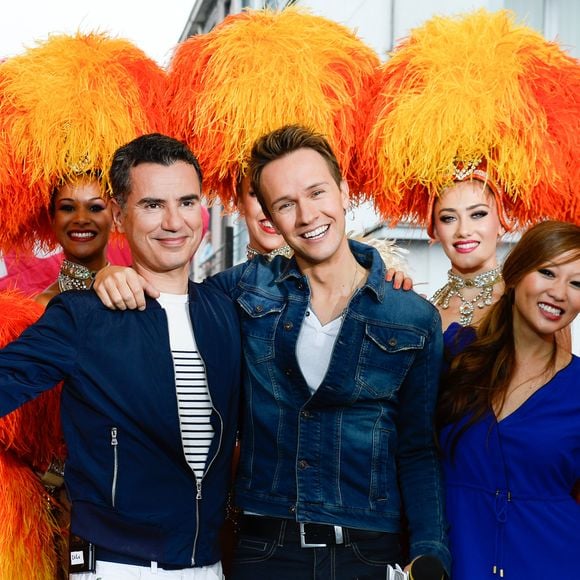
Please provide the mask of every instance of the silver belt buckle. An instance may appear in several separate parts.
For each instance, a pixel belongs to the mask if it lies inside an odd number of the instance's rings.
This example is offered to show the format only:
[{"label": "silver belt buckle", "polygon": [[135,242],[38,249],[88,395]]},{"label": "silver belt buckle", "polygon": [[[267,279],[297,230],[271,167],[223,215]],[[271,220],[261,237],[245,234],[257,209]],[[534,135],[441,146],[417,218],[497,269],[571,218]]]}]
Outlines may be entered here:
[{"label": "silver belt buckle", "polygon": [[305,524],[303,523],[299,523],[300,539],[300,544],[302,548],[308,548],[327,547],[327,544],[311,544],[306,542],[306,537]]},{"label": "silver belt buckle", "polygon": [[[306,548],[327,547],[327,544],[311,544],[306,542],[306,532],[304,523],[299,523],[300,537],[301,548]],[[339,545],[344,543],[343,530],[342,526],[333,526],[334,530],[336,544]]]}]

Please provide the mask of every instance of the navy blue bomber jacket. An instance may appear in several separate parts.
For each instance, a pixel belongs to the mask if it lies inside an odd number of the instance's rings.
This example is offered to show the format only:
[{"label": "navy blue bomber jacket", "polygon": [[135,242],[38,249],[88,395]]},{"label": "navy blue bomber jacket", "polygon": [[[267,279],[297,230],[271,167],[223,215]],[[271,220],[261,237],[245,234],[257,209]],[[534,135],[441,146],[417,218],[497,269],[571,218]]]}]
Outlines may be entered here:
[{"label": "navy blue bomber jacket", "polygon": [[[218,535],[224,516],[238,412],[240,373],[240,328],[234,306],[223,294],[205,286],[189,283],[189,309],[199,351],[205,365],[213,409],[211,420],[215,432],[202,483],[197,481],[183,454],[166,314],[157,301],[148,299],[145,311],[109,311],[92,291],[68,292],[55,297],[40,320],[25,331],[21,337],[0,351],[0,414],[4,415],[64,379],[60,412],[68,451],[65,481],[73,505],[72,532],[91,541],[99,547],[129,556],[171,565],[202,566],[213,564],[220,559]],[[201,493],[197,493],[196,483],[201,483]]]}]

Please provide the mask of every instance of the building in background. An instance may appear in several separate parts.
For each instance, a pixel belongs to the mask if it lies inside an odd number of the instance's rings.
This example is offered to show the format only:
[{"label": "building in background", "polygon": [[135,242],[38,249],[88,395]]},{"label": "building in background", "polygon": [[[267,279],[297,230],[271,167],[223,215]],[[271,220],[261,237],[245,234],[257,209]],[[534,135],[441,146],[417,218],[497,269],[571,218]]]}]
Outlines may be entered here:
[{"label": "building in background", "polygon": [[[191,13],[180,40],[195,34],[207,32],[228,15],[249,8],[271,7],[280,9],[287,5],[293,4],[305,7],[320,15],[334,20],[352,29],[385,60],[398,41],[405,37],[410,30],[435,15],[450,15],[482,8],[490,10],[509,9],[515,13],[519,21],[523,21],[549,39],[557,40],[572,56],[580,57],[580,2],[575,0],[361,0],[354,2],[347,0],[196,0],[193,5]],[[396,239],[399,246],[408,250],[409,272],[415,282],[417,291],[429,296],[446,282],[449,263],[443,252],[436,244],[431,245],[424,230],[403,223],[392,229],[382,224],[370,205],[363,205],[348,213],[347,229],[357,234],[368,233],[374,237]],[[211,210],[210,227],[214,252],[210,268],[205,264],[197,272],[206,274],[245,260],[246,233],[243,221],[223,214],[222,208],[216,205]],[[575,351],[580,350],[580,324],[577,320],[574,331]],[[508,252],[515,238],[507,237],[500,251],[500,258]]]}]

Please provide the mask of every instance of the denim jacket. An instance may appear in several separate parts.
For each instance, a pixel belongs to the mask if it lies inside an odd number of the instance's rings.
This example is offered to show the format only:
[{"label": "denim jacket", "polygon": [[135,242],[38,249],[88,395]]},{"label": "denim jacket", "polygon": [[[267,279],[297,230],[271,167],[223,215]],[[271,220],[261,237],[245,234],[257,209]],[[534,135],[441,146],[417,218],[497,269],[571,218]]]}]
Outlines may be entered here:
[{"label": "denim jacket", "polygon": [[350,247],[359,263],[369,270],[367,283],[356,292],[346,309],[327,372],[318,390],[311,395],[295,356],[298,335],[311,297],[308,282],[298,269],[295,261],[279,257],[269,263],[260,258],[222,273],[210,279],[238,303],[245,360],[241,456],[236,489],[237,504],[245,510],[271,516],[394,533],[400,531],[403,512],[408,519],[411,536],[411,558],[421,554],[434,554],[449,566],[440,469],[434,441],[433,422],[442,353],[442,338],[439,314],[433,306],[414,292],[396,291],[385,280],[385,269],[379,254],[373,248],[351,241]]}]

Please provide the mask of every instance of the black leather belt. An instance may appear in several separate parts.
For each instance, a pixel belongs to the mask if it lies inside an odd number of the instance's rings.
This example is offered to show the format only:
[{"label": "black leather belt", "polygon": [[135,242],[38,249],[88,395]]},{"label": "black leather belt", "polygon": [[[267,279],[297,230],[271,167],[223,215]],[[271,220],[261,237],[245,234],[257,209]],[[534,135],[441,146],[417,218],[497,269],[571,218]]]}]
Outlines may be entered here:
[{"label": "black leather belt", "polygon": [[308,523],[300,523],[287,519],[262,516],[243,515],[240,522],[240,533],[252,536],[300,543],[301,547],[307,548],[320,547],[343,544],[348,541],[352,542],[375,539],[393,534],[386,532],[371,531],[324,524]]}]

